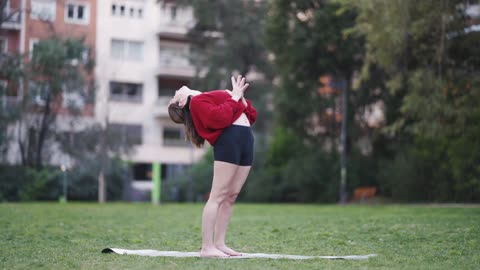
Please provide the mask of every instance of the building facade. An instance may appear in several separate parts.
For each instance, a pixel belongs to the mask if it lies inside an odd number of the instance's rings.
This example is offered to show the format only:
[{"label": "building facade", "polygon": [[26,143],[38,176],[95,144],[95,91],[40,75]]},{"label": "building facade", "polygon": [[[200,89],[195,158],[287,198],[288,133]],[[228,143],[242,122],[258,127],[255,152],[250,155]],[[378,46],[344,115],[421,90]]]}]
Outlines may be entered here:
[{"label": "building facade", "polygon": [[[24,49],[22,46],[22,25],[23,27],[21,12],[25,0],[8,0],[2,14],[3,21],[0,30],[0,54],[13,53],[23,53]],[[1,92],[0,92],[2,108],[6,108],[16,103],[19,98],[18,87],[13,87],[5,78],[0,78],[0,86]]]},{"label": "building facade", "polygon": [[[0,31],[0,40],[5,41],[8,52],[22,54],[27,63],[34,51],[35,46],[41,41],[54,37],[83,39],[85,45],[88,49],[83,54],[82,58],[90,58],[94,57],[96,41],[96,12],[97,0],[9,0],[4,11],[8,18],[2,25]],[[70,130],[69,124],[72,119],[68,112],[67,106],[70,101],[75,101],[79,104],[81,111],[81,123],[76,130],[94,121],[93,103],[82,103],[80,98],[64,93],[62,99],[61,106],[57,106],[55,113],[59,115],[57,119],[57,127],[61,130]],[[23,80],[15,84],[7,82],[6,92],[2,101],[5,105],[18,104],[28,91],[35,105],[41,107],[45,105],[41,91],[37,91],[33,83]],[[12,145],[8,148],[7,163],[20,163],[20,149],[14,139]],[[48,162],[53,165],[62,165],[68,158],[59,151],[52,150]],[[22,136],[26,132],[17,132],[21,130],[25,131],[27,127],[18,122],[8,128],[10,136]],[[94,78],[92,74],[85,74],[88,86],[93,82]]]},{"label": "building facade", "polygon": [[[195,148],[184,140],[183,126],[175,124],[169,119],[167,106],[176,89],[189,84],[196,74],[195,69],[190,63],[190,46],[186,37],[188,30],[194,24],[192,8],[176,6],[174,1],[136,0],[8,0],[6,14],[15,13],[4,22],[0,30],[0,51],[24,53],[26,62],[39,41],[53,37],[68,38],[82,38],[89,49],[84,56],[95,59],[95,69],[93,74],[85,74],[94,85],[95,95],[95,104],[83,104],[82,123],[78,127],[97,122],[108,126],[120,136],[128,137],[129,141],[134,143],[133,150],[129,156],[122,157],[132,163],[133,177],[132,187],[141,193],[144,199],[152,188],[152,164],[160,165],[161,179],[166,180],[181,172],[204,155],[206,148]],[[16,88],[8,99],[20,100],[22,91],[29,91],[28,84]],[[8,156],[10,163],[19,163],[18,149],[13,145]],[[64,164],[66,157],[57,151],[50,161],[55,165]],[[60,127],[68,128],[68,112],[56,118]],[[8,83],[0,78],[0,84]]]},{"label": "building facade", "polygon": [[161,177],[164,181],[180,172],[204,155],[205,148],[197,149],[184,141],[183,126],[175,124],[169,119],[167,106],[176,89],[184,85],[188,85],[195,75],[195,70],[189,61],[190,47],[185,36],[193,21],[192,8],[177,7],[173,2],[159,3],[155,0],[103,0],[98,2],[96,53],[96,73],[97,92],[95,108],[95,118],[101,123],[107,124],[121,136],[127,137],[135,144],[132,154],[126,158],[133,164],[133,189],[140,193],[148,193],[152,187],[152,164],[160,164]]}]

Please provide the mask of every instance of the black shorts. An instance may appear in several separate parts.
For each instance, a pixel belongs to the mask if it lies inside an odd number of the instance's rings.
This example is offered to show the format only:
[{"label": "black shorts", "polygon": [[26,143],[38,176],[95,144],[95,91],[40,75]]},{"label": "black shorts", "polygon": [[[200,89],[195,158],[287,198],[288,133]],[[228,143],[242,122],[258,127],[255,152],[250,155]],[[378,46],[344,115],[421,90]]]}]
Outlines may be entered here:
[{"label": "black shorts", "polygon": [[246,126],[233,125],[225,129],[224,129],[218,138],[213,147],[214,153],[214,160],[218,161],[222,161],[243,166],[251,166],[253,162],[254,152],[254,139],[251,127]]}]

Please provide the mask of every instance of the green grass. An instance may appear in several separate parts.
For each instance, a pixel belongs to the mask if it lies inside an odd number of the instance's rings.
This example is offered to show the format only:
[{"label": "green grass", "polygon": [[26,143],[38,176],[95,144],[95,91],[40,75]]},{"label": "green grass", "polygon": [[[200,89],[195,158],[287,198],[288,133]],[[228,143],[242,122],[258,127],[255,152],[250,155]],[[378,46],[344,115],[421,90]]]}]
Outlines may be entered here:
[{"label": "green grass", "polygon": [[229,244],[240,251],[309,255],[339,255],[376,253],[380,256],[364,261],[351,261],[318,259],[301,261],[260,259],[228,260],[192,258],[172,258],[127,256],[99,253],[104,247],[189,251],[196,251],[201,247],[200,227],[202,204],[168,204],[157,207],[147,204],[77,204],[31,203],[25,204],[0,204],[0,269],[7,269],[480,269],[480,208],[464,206],[343,206],[299,205],[271,205],[241,204],[236,206],[228,236]]}]

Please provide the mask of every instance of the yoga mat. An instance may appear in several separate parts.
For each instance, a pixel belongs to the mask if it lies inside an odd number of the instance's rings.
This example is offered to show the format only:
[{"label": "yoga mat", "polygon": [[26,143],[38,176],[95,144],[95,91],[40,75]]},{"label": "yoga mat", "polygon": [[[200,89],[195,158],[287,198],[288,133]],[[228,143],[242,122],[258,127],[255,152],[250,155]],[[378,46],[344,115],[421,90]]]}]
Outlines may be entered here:
[{"label": "yoga mat", "polygon": [[[313,256],[293,255],[277,254],[255,253],[242,253],[242,256],[232,256],[218,259],[241,259],[256,258],[279,259],[291,259],[295,260],[314,259],[332,259],[355,260],[364,260],[373,257],[378,256],[377,254],[359,255],[333,256]],[[102,253],[113,253],[123,255],[135,255],[144,256],[159,257],[157,256],[166,257],[200,257],[200,252],[191,252],[169,251],[147,250],[132,250],[116,248],[106,248],[102,250]]]}]

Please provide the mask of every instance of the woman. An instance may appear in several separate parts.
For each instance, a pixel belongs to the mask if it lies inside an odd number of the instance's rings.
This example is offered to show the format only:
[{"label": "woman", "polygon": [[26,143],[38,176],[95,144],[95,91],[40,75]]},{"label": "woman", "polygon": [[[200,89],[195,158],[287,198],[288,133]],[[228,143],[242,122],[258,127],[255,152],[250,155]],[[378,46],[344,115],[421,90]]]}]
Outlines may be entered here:
[{"label": "woman", "polygon": [[202,223],[202,237],[203,241],[200,255],[204,257],[217,257],[240,256],[241,254],[233,250],[225,245],[225,236],[232,213],[234,203],[248,176],[253,160],[253,135],[250,126],[256,121],[256,111],[249,100],[244,98],[244,93],[250,84],[245,84],[245,78],[239,75],[236,79],[232,77],[233,90],[217,90],[203,93],[198,91],[192,90],[185,86],[179,89],[171,101],[168,109],[170,117],[174,122],[184,124],[186,138],[199,147],[203,145],[206,139],[214,148],[214,173],[210,196],[203,210]]}]

